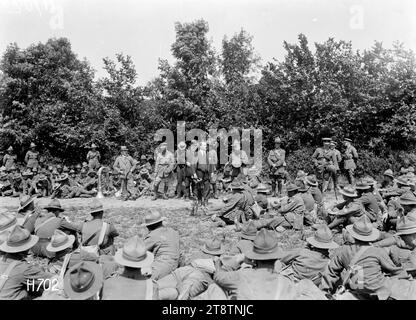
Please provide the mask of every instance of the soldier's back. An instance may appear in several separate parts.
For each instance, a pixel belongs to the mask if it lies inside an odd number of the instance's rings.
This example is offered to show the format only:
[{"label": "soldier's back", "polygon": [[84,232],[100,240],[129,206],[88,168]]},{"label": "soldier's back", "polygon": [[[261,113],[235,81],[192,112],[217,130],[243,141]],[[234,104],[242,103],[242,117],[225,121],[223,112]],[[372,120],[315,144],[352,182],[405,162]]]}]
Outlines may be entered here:
[{"label": "soldier's back", "polygon": [[119,275],[108,279],[104,281],[102,300],[148,300],[157,299],[157,283],[149,279],[138,279],[128,278],[122,275]]}]

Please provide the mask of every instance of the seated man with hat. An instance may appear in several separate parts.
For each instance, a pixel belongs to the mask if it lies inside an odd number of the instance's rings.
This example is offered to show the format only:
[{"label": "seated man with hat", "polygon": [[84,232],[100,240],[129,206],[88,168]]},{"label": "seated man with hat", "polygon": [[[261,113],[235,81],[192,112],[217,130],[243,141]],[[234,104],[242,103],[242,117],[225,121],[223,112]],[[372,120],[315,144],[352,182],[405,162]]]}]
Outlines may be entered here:
[{"label": "seated man with hat", "polygon": [[12,196],[13,192],[11,182],[10,184],[9,176],[3,171],[1,172],[0,173],[0,196],[6,197],[7,196]]},{"label": "seated man with hat", "polygon": [[256,223],[252,220],[250,219],[249,221],[244,224],[240,226],[240,225],[237,221],[236,227],[236,231],[239,232],[239,240],[231,249],[229,253],[232,255],[234,254],[235,255],[243,253],[247,251],[252,246],[252,242],[253,242],[257,234],[257,227]]},{"label": "seated man with hat", "polygon": [[250,219],[254,218],[254,213],[251,208],[255,203],[254,195],[252,190],[241,181],[235,180],[229,186],[233,193],[224,204],[222,204],[218,207],[209,208],[209,214],[212,215],[212,220],[216,221],[222,225],[229,224],[234,224],[235,219],[239,222],[245,222]]},{"label": "seated man with hat", "polygon": [[150,232],[145,236],[144,240],[147,250],[154,254],[154,260],[151,267],[151,273],[152,279],[157,280],[167,275],[178,267],[179,263],[180,250],[179,249],[179,233],[175,230],[169,227],[164,226],[163,222],[165,219],[158,210],[151,210],[144,216],[144,227],[145,225]]},{"label": "seated man with hat", "polygon": [[37,244],[32,248],[32,252],[37,256],[50,258],[54,257],[54,253],[48,251],[47,248],[56,229],[59,229],[73,235],[75,239],[78,232],[81,232],[81,225],[69,222],[64,218],[61,215],[64,210],[61,206],[59,200],[53,199],[40,213],[33,215],[30,219],[36,219],[34,224],[30,223],[28,230],[38,236],[39,240]]},{"label": "seated man with hat", "polygon": [[306,238],[307,243],[307,247],[295,249],[282,253],[278,260],[284,265],[279,266],[275,265],[275,270],[280,274],[288,277],[293,281],[297,282],[303,279],[309,279],[319,286],[321,282],[321,277],[327,266],[330,260],[329,255],[329,251],[338,248],[338,244],[334,242],[332,232],[324,223],[316,229],[314,236]]},{"label": "seated man with hat", "polygon": [[299,180],[296,184],[299,188],[299,193],[304,203],[305,209],[305,224],[308,225],[312,225],[316,219],[317,214],[316,213],[315,205],[315,201],[309,190],[308,186],[304,183],[300,181]]},{"label": "seated man with hat", "polygon": [[358,199],[358,195],[355,188],[351,185],[347,185],[339,191],[342,194],[344,201],[338,204],[333,205],[328,211],[329,215],[327,218],[328,222],[330,222],[328,226],[331,230],[341,225],[345,226],[351,224],[363,215],[365,215],[365,210],[362,204]]},{"label": "seated man with hat", "polygon": [[156,281],[145,276],[142,271],[143,268],[149,268],[152,264],[154,260],[153,252],[147,251],[146,246],[142,239],[137,236],[135,236],[127,240],[126,240],[122,248],[117,251],[114,258],[117,263],[124,267],[123,272],[119,275],[110,278],[104,281],[102,300],[158,300],[158,287]]},{"label": "seated man with hat", "polygon": [[[226,292],[230,299],[243,300],[287,300],[299,298],[301,293],[298,289],[308,280],[302,280],[299,286],[289,279],[274,272],[275,262],[282,253],[278,245],[278,241],[275,231],[262,229],[257,235],[251,247],[244,253],[245,257],[253,261],[255,267],[239,269],[235,271],[227,271],[223,269],[221,260],[217,259],[215,263],[216,269],[214,276],[215,283]],[[319,290],[312,284],[319,293]]]},{"label": "seated man with hat", "polygon": [[299,193],[299,188],[296,184],[290,183],[287,188],[288,199],[286,203],[282,202],[278,202],[276,205],[276,216],[272,218],[268,219],[261,219],[256,222],[257,228],[260,229],[264,227],[268,227],[274,229],[279,227],[288,228],[293,228],[299,230],[303,228],[304,223],[305,211],[306,213],[304,202],[302,198]]},{"label": "seated man with hat", "polygon": [[72,194],[73,191],[69,184],[69,176],[67,173],[63,173],[56,178],[54,182],[53,190],[51,195],[51,199],[57,198],[60,199],[67,199],[73,197]]},{"label": "seated man with hat", "polygon": [[396,266],[389,256],[388,252],[382,248],[372,246],[371,243],[377,240],[380,232],[374,227],[366,215],[363,215],[353,223],[345,228],[355,240],[354,244],[341,246],[334,254],[322,278],[321,288],[325,291],[332,293],[336,290],[335,284],[340,280],[342,270],[349,270],[344,278],[339,293],[346,289],[350,291],[355,296],[360,298],[385,300],[389,298],[396,299],[416,299],[416,281],[408,281],[409,276],[403,268]]},{"label": "seated man with hat", "polygon": [[392,170],[390,169],[388,169],[384,171],[383,176],[383,180],[382,180],[380,185],[380,189],[384,190],[386,189],[393,188],[394,184],[394,175]]},{"label": "seated man with hat", "polygon": [[120,235],[112,223],[107,222],[103,222],[104,208],[102,204],[98,199],[94,199],[90,205],[90,209],[89,213],[92,217],[92,220],[83,223],[81,230],[81,240],[82,238],[81,246],[98,246],[98,253],[101,257],[101,255],[114,255],[115,251],[114,244],[114,238]]},{"label": "seated man with hat", "polygon": [[38,237],[30,234],[28,230],[16,224],[5,241],[0,245],[0,249],[4,254],[0,260],[0,273],[2,276],[0,279],[0,299],[5,300],[19,300],[26,299],[35,294],[40,294],[43,289],[41,282],[52,277],[52,274],[46,272],[39,267],[26,261],[29,250],[37,243]]},{"label": "seated man with hat", "polygon": [[19,208],[17,210],[17,219],[21,219],[22,223],[20,224],[24,227],[29,230],[33,230],[35,221],[36,221],[37,215],[35,208],[34,199],[35,201],[36,197],[31,197],[26,195],[19,197],[20,204]]},{"label": "seated man with hat", "polygon": [[372,186],[362,179],[357,182],[355,187],[357,191],[358,196],[357,200],[361,202],[365,210],[366,215],[367,215],[372,223],[377,222],[380,212],[380,208],[378,204],[375,196],[372,191]]},{"label": "seated man with hat", "polygon": [[33,173],[30,169],[26,169],[26,170],[22,172],[22,181],[23,193],[24,195],[28,195],[30,196],[35,194],[31,192],[33,190],[32,185]]}]

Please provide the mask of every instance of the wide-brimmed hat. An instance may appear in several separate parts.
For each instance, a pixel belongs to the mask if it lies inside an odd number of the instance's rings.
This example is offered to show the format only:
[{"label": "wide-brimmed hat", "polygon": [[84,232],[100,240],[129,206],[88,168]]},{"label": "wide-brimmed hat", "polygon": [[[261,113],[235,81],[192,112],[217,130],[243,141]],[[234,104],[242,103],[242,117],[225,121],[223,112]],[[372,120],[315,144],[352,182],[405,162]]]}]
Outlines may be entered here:
[{"label": "wide-brimmed hat", "polygon": [[[146,155],[141,155],[140,159],[143,160],[147,160],[147,159]],[[185,144],[185,146],[186,146],[186,145]]]},{"label": "wide-brimmed hat", "polygon": [[250,240],[254,240],[256,238],[257,232],[257,228],[255,224],[252,220],[250,220],[245,224],[243,225],[240,233],[240,237],[244,239]]},{"label": "wide-brimmed hat", "polygon": [[35,143],[31,142],[30,144],[30,148],[32,148],[36,147]]},{"label": "wide-brimmed hat", "polygon": [[310,237],[306,238],[306,241],[313,246],[317,248],[326,249],[334,249],[338,247],[339,247],[339,245],[333,241],[333,235],[331,231],[328,227],[328,226],[324,224],[319,226],[317,230],[315,232],[313,237]]},{"label": "wide-brimmed hat", "polygon": [[336,146],[337,144],[335,141],[331,140],[330,145]]},{"label": "wide-brimmed hat", "polygon": [[35,235],[31,235],[28,230],[18,225],[16,225],[11,231],[6,241],[0,245],[0,251],[8,253],[15,253],[27,251],[31,248],[38,242],[39,238]]},{"label": "wide-brimmed hat", "polygon": [[154,259],[154,254],[146,250],[146,246],[144,241],[137,235],[125,241],[123,248],[121,248],[115,253],[114,259],[119,265],[135,268],[141,268],[146,267],[151,265]]},{"label": "wide-brimmed hat", "polygon": [[56,180],[56,182],[62,182],[68,179],[69,177],[70,176],[66,173],[64,173],[60,175]]},{"label": "wide-brimmed hat", "polygon": [[314,175],[310,175],[305,178],[306,185],[307,184],[311,186],[316,186],[314,187],[318,186],[318,181],[317,183],[316,176]]},{"label": "wide-brimmed hat", "polygon": [[281,253],[281,251],[278,246],[278,242],[277,237],[275,231],[263,229],[261,229],[256,236],[253,242],[252,247],[244,254],[248,259],[255,260],[273,260],[278,258]]},{"label": "wide-brimmed hat", "polygon": [[153,209],[146,213],[144,217],[144,221],[143,225],[147,226],[151,225],[164,221],[165,219],[160,212],[160,211]]},{"label": "wide-brimmed hat", "polygon": [[343,195],[347,197],[354,198],[358,197],[358,193],[357,195],[356,190],[352,185],[346,185],[345,187],[339,190],[339,192]]},{"label": "wide-brimmed hat", "polygon": [[399,177],[395,179],[396,184],[399,184],[405,186],[409,186],[408,178],[404,176],[399,176]]},{"label": "wide-brimmed hat", "polygon": [[202,252],[212,255],[214,255],[218,256],[224,253],[225,251],[221,239],[217,237],[214,237],[214,239],[206,241],[202,249],[201,248]]},{"label": "wide-brimmed hat", "polygon": [[276,137],[274,140],[274,143],[281,143],[282,141],[280,137]]},{"label": "wide-brimmed hat", "polygon": [[242,190],[244,189],[244,185],[243,182],[239,181],[234,181],[230,183],[229,188],[233,190]]},{"label": "wide-brimmed hat", "polygon": [[322,141],[325,143],[329,143],[333,140],[331,138],[325,137],[321,139],[323,140]]},{"label": "wide-brimmed hat", "polygon": [[51,252],[58,252],[64,250],[68,248],[71,248],[75,240],[75,236],[66,234],[66,233],[56,228],[50,242],[45,249]]},{"label": "wide-brimmed hat", "polygon": [[8,237],[10,233],[10,230],[6,230],[4,231],[0,231],[0,245],[7,240]]},{"label": "wide-brimmed hat", "polygon": [[17,223],[16,215],[13,214],[8,212],[7,209],[1,209],[0,214],[0,232],[11,230]]},{"label": "wide-brimmed hat", "polygon": [[371,187],[367,182],[363,180],[359,180],[358,182],[357,180],[356,187],[355,185],[356,190],[369,190]]},{"label": "wide-brimmed hat", "polygon": [[126,146],[121,146],[120,150],[123,151],[128,151],[128,150]]},{"label": "wide-brimmed hat", "polygon": [[91,145],[91,149],[96,148],[97,148],[97,144],[96,146],[93,142]]},{"label": "wide-brimmed hat", "polygon": [[270,192],[270,188],[264,184],[262,183],[260,183],[257,187],[256,189],[257,193],[268,193]]},{"label": "wide-brimmed hat", "polygon": [[13,151],[13,147],[11,146],[6,150],[9,151]]},{"label": "wide-brimmed hat", "polygon": [[350,225],[346,226],[346,230],[350,233],[352,237],[358,240],[366,242],[371,242],[375,241],[379,238],[380,234],[380,231],[375,228],[367,216],[368,215],[363,215],[355,221],[353,225]]},{"label": "wide-brimmed hat", "polygon": [[77,173],[75,172],[74,169],[71,169],[69,172],[70,175]]},{"label": "wide-brimmed hat", "polygon": [[298,187],[297,185],[293,183],[289,183],[287,187],[286,188],[287,192],[291,192],[300,190],[299,189],[299,185]]},{"label": "wide-brimmed hat", "polygon": [[99,292],[103,284],[103,272],[101,267],[98,263],[87,261],[81,261],[68,270],[65,275],[64,280],[64,291],[70,299],[75,300],[86,300],[94,296],[98,292]]},{"label": "wide-brimmed hat", "polygon": [[91,202],[90,207],[89,215],[90,214],[92,215],[103,212],[104,210],[103,204],[99,201],[100,200],[95,199]]},{"label": "wide-brimmed hat", "polygon": [[388,170],[384,171],[383,175],[390,177],[393,179],[394,179],[394,175],[392,170],[390,169],[386,169]]},{"label": "wide-brimmed hat", "polygon": [[406,192],[400,196],[399,200],[399,204],[402,205],[416,205],[416,198],[413,192]]},{"label": "wide-brimmed hat", "polygon": [[349,138],[343,138],[345,139],[342,141],[346,142],[344,141],[348,142],[352,142],[353,141]]},{"label": "wide-brimmed hat", "polygon": [[18,212],[19,212],[24,209],[36,199],[36,198],[34,195],[33,197],[26,195],[24,195],[20,197],[20,205],[17,211]]},{"label": "wide-brimmed hat", "polygon": [[57,199],[52,199],[44,208],[44,209],[51,210],[64,211],[64,210],[61,205],[60,201]]},{"label": "wide-brimmed hat", "polygon": [[397,232],[396,235],[402,235],[415,234],[416,232],[416,211],[412,211],[407,214],[407,215],[399,217],[399,218],[397,222],[396,227]]}]

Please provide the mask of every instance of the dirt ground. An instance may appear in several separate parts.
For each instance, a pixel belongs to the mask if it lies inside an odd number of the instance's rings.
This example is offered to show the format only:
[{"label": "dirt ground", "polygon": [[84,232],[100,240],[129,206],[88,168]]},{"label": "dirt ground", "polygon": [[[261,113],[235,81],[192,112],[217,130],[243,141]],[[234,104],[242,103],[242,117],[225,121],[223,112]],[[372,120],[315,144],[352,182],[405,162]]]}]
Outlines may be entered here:
[{"label": "dirt ground", "polygon": [[[167,218],[164,224],[177,230],[180,235],[180,244],[183,262],[188,262],[191,256],[199,251],[205,241],[212,238],[216,235],[225,236],[225,249],[228,250],[238,241],[238,233],[234,231],[234,226],[218,227],[214,227],[212,222],[199,210],[196,216],[191,216],[191,212],[192,202],[176,199],[170,199],[166,200],[160,199],[153,201],[149,198],[141,198],[134,201],[123,201],[111,198],[107,198],[101,199],[104,206],[105,212],[104,219],[114,224],[120,235],[115,241],[116,247],[121,247],[124,240],[139,233],[143,228],[139,226],[142,222],[143,216],[149,209],[155,208],[160,210]],[[77,222],[82,222],[88,220],[90,216],[88,212],[92,199],[78,198],[60,200],[61,204],[65,210],[64,215],[68,217],[70,221]],[[283,249],[289,249],[299,247],[304,245],[306,237],[310,236],[314,233],[310,228],[306,228],[303,232],[291,230],[287,230],[279,234],[279,246]],[[6,198],[0,198],[0,208],[6,208],[14,212],[20,204],[18,198]],[[36,205],[41,207],[46,205],[51,200],[48,198],[40,198],[35,201]],[[332,203],[335,201],[333,193],[325,195],[325,202]],[[210,199],[209,204],[220,204],[222,200]]]}]

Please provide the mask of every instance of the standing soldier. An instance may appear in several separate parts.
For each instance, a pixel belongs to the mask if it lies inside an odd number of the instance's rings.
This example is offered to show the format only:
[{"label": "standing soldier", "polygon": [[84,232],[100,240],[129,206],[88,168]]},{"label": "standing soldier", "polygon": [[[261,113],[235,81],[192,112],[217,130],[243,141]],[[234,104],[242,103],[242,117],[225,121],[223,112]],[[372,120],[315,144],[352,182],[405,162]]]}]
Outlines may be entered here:
[{"label": "standing soldier", "polygon": [[200,202],[200,205],[205,206],[208,204],[208,197],[210,190],[210,178],[213,171],[213,165],[209,161],[209,155],[207,151],[207,143],[201,140],[199,149],[197,155],[197,160],[194,167],[193,176],[196,181],[197,181],[196,185],[196,189],[197,201]]},{"label": "standing soldier", "polygon": [[185,160],[185,156],[186,142],[182,141],[178,143],[178,148],[175,152],[176,168],[177,179],[176,196],[178,199],[182,197],[182,195],[185,195],[185,177],[186,165],[185,163],[181,163],[180,164],[181,160]]},{"label": "standing soldier", "polygon": [[6,170],[8,170],[15,165],[16,160],[17,156],[14,154],[13,153],[13,147],[11,146],[7,149],[7,153],[3,158],[3,166],[5,166]]},{"label": "standing soldier", "polygon": [[100,152],[96,150],[97,146],[93,143],[92,142],[91,149],[87,154],[87,158],[89,170],[93,170],[96,171],[99,169],[100,165],[100,161],[101,155],[100,157]]},{"label": "standing soldier", "polygon": [[136,167],[136,162],[129,154],[128,156],[128,151],[126,146],[121,146],[121,154],[117,157],[113,166],[114,170],[122,174],[121,179],[122,177],[122,200],[126,200],[135,193],[133,189],[134,186],[132,174]]},{"label": "standing soldier", "polygon": [[240,141],[238,140],[234,140],[233,143],[233,149],[229,157],[229,162],[224,166],[231,165],[231,181],[233,181],[236,177],[244,174],[242,168],[242,166],[246,166],[249,162],[248,157],[245,151],[241,149]]},{"label": "standing soldier", "polygon": [[334,151],[329,148],[331,140],[330,138],[323,138],[323,148],[319,147],[316,149],[312,157],[316,171],[316,176],[319,182],[321,191],[325,192],[328,186],[330,176],[333,176],[335,172],[334,159]]},{"label": "standing soldier", "polygon": [[[333,161],[335,169],[335,173],[330,177],[330,182],[331,180],[334,187],[335,188],[337,188],[338,182],[338,176],[340,169],[340,167],[339,166],[342,160],[342,156],[340,151],[337,149],[336,148],[336,143],[335,141],[331,141],[330,144],[330,148],[334,153],[333,157]],[[330,191],[331,189],[331,183],[329,183],[327,190]]]},{"label": "standing soldier", "polygon": [[215,199],[219,198],[218,197],[217,185],[218,175],[217,169],[218,163],[218,157],[216,149],[217,146],[216,139],[210,138],[208,139],[209,151],[209,162],[212,167],[212,172],[210,176],[210,182],[212,190],[212,194]]},{"label": "standing soldier", "polygon": [[26,166],[31,169],[37,167],[38,167],[39,163],[38,162],[39,153],[35,150],[36,146],[33,142],[31,142],[29,151],[27,151],[25,158]]},{"label": "standing soldier", "polygon": [[[286,167],[285,156],[285,150],[281,148],[281,140],[279,137],[275,137],[275,149],[271,150],[269,153],[267,160],[270,167],[270,171],[272,184],[272,188],[273,196],[282,196],[282,191],[283,181],[287,182],[288,174],[285,168]],[[277,183],[277,194],[276,191],[276,181]]]},{"label": "standing soldier", "polygon": [[168,198],[167,193],[169,185],[168,186],[169,179],[175,163],[174,154],[167,149],[167,142],[162,142],[159,147],[160,151],[156,157],[155,171],[154,188],[154,196],[152,200],[156,200],[158,197],[158,191],[160,183],[164,180],[164,191],[163,198],[166,199]]},{"label": "standing soldier", "polygon": [[344,159],[344,168],[346,171],[349,184],[353,184],[354,182],[354,170],[356,169],[356,165],[355,161],[359,160],[358,159],[358,154],[355,147],[351,144],[352,140],[348,138],[344,139],[345,150],[343,155]]}]

